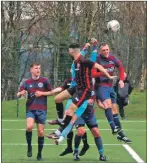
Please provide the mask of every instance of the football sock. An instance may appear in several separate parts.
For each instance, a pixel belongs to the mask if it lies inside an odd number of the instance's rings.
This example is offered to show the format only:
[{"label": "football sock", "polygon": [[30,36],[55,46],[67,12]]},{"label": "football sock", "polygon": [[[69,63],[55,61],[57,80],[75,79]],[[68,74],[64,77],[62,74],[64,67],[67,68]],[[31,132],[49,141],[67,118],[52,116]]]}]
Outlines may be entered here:
[{"label": "football sock", "polygon": [[73,131],[71,131],[67,136],[67,148],[72,149],[72,145],[73,135]]},{"label": "football sock", "polygon": [[112,109],[111,108],[107,108],[106,110],[105,108],[105,115],[109,123],[112,130],[116,129],[115,128],[115,125],[112,113]]},{"label": "football sock", "polygon": [[122,128],[118,115],[119,114],[114,114],[113,116],[116,127],[117,126],[120,128]]},{"label": "football sock", "polygon": [[84,146],[87,146],[88,145],[87,138],[87,134],[86,131],[82,137],[82,139]]},{"label": "football sock", "polygon": [[44,137],[38,137],[38,153],[40,154],[42,151],[44,144]]},{"label": "football sock", "polygon": [[61,136],[65,138],[72,129],[73,125],[74,124],[69,123],[67,127],[62,131]]},{"label": "football sock", "polygon": [[59,119],[63,119],[64,109],[63,103],[62,102],[60,103],[56,103],[56,108],[57,114]]},{"label": "football sock", "polygon": [[[121,123],[119,119],[118,114],[114,114],[113,116],[116,127],[117,126],[122,129],[122,128]],[[121,130],[118,134],[119,136],[124,137],[125,137],[125,135],[123,131],[124,130]]]},{"label": "football sock", "polygon": [[32,134],[32,130],[31,132],[27,131],[26,132],[26,138],[28,146],[29,147],[31,147]]},{"label": "football sock", "polygon": [[62,123],[61,122],[61,127],[59,128],[60,132],[62,132],[70,122],[72,118],[72,116],[66,115],[66,116]]},{"label": "football sock", "polygon": [[99,152],[100,155],[104,155],[104,150],[102,141],[101,137],[95,137],[95,143]]},{"label": "football sock", "polygon": [[75,147],[74,145],[74,150],[78,151],[81,140],[81,136],[78,136],[76,133],[75,137],[74,142]]}]

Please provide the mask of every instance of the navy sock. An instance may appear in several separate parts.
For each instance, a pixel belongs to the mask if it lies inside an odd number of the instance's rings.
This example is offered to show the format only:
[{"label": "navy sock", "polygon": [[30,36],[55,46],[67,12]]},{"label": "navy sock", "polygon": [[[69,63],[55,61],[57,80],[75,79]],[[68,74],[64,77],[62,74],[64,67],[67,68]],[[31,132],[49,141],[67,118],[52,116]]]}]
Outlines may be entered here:
[{"label": "navy sock", "polygon": [[88,146],[87,138],[87,134],[86,131],[82,137],[82,139],[84,146]]},{"label": "navy sock", "polygon": [[38,153],[41,154],[44,144],[44,137],[38,137]]},{"label": "navy sock", "polygon": [[77,152],[81,141],[81,136],[78,136],[76,133],[74,141],[75,147],[75,149]]},{"label": "navy sock", "polygon": [[[121,123],[119,119],[118,114],[114,114],[113,116],[116,127],[117,126],[122,129]],[[122,137],[125,137],[125,135],[123,131],[123,130],[119,132],[118,135]]]},{"label": "navy sock", "polygon": [[95,137],[95,143],[99,152],[100,155],[104,155],[104,150],[102,141],[101,137]]},{"label": "navy sock", "polygon": [[31,147],[32,135],[32,130],[31,132],[27,131],[26,132],[26,138],[28,146],[29,147]]},{"label": "navy sock", "polygon": [[118,115],[119,114],[114,114],[113,116],[116,127],[117,126],[120,128],[122,128]]},{"label": "navy sock", "polygon": [[64,110],[63,103],[62,102],[60,103],[56,103],[56,109],[58,117],[58,118],[63,119],[63,116],[64,112],[63,114]]},{"label": "navy sock", "polygon": [[67,136],[67,148],[72,149],[72,145],[73,135],[73,131],[71,131]]},{"label": "navy sock", "polygon": [[113,117],[112,110],[111,108],[107,108],[106,110],[105,108],[105,115],[109,123],[112,130],[116,129],[115,128],[115,125]]}]

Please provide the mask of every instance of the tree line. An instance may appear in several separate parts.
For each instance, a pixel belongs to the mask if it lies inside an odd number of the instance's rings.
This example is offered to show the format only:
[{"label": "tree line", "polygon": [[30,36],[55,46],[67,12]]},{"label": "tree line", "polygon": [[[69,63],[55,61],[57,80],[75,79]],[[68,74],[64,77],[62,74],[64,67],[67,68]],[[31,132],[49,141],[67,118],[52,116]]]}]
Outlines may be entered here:
[{"label": "tree line", "polygon": [[[146,43],[147,31],[146,33],[147,25],[147,2],[82,2],[78,1],[66,2],[44,2],[38,1],[40,2],[1,1],[1,38],[2,42],[1,47],[1,55],[2,63],[1,67],[2,75],[2,100],[8,100],[15,99],[18,87],[22,81],[30,76],[29,71],[29,65],[34,61],[42,63],[42,75],[46,76],[51,79],[54,87],[58,86],[67,77],[71,75],[69,71],[72,61],[68,54],[68,45],[72,42],[78,42],[82,47],[87,40],[91,37],[96,37],[99,41],[101,43],[105,42],[109,44],[112,52],[120,59],[125,67],[125,69],[129,76],[135,87],[139,88],[141,91],[145,89],[146,81],[146,75],[147,71],[146,66],[147,42]],[[106,31],[107,22],[114,19],[118,20],[120,24],[120,31],[114,33]]]}]

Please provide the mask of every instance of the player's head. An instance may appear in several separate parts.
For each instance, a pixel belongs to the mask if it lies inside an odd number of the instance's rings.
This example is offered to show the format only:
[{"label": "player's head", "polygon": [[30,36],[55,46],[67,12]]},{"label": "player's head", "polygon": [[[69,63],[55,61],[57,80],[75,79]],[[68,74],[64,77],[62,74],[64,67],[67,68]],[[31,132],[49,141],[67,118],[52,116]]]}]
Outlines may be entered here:
[{"label": "player's head", "polygon": [[32,75],[32,76],[37,77],[39,77],[41,72],[41,65],[38,63],[32,63],[30,66],[30,71]]},{"label": "player's head", "polygon": [[106,57],[108,57],[110,52],[110,49],[108,44],[104,43],[102,45],[101,43],[100,50],[100,54]]},{"label": "player's head", "polygon": [[73,57],[77,54],[81,53],[80,52],[80,45],[76,43],[71,43],[73,44],[69,45],[69,54]]}]

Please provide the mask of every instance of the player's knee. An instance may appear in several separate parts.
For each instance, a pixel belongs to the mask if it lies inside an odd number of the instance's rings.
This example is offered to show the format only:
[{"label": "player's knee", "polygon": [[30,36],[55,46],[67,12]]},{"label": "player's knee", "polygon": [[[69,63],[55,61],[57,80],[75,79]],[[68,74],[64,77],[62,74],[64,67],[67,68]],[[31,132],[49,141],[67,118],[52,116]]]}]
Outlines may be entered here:
[{"label": "player's knee", "polygon": [[98,100],[97,103],[98,107],[102,109],[105,109],[103,103],[102,102]]},{"label": "player's knee", "polygon": [[33,124],[27,124],[27,129],[25,130],[29,131],[32,131],[33,127]]},{"label": "player's knee", "polygon": [[85,132],[85,128],[83,127],[79,127],[77,130],[77,135],[79,136],[83,136]]},{"label": "player's knee", "polygon": [[112,108],[112,104],[110,99],[108,99],[104,101],[103,104],[105,109],[108,108]]},{"label": "player's knee", "polygon": [[39,137],[43,137],[44,135],[44,130],[43,129],[39,129],[38,131],[38,135]]},{"label": "player's knee", "polygon": [[61,97],[57,96],[54,98],[55,103],[61,103],[62,101]]},{"label": "player's knee", "polygon": [[100,133],[98,128],[97,127],[93,127],[91,130],[92,133],[94,137],[100,137]]},{"label": "player's knee", "polygon": [[118,114],[118,109],[116,104],[113,104],[112,107],[112,111],[113,115],[116,114]]}]

